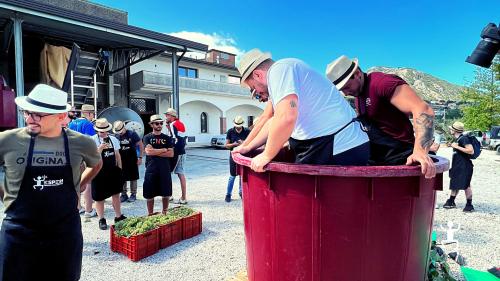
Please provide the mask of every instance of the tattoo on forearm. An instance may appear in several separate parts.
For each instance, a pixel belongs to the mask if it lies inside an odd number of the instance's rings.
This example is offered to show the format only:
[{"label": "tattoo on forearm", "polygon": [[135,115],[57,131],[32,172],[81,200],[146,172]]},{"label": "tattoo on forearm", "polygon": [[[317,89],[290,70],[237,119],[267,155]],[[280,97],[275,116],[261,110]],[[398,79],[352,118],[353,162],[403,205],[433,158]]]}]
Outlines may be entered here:
[{"label": "tattoo on forearm", "polygon": [[296,105],[295,101],[291,100],[293,101],[290,101],[290,107],[295,108],[296,106]]},{"label": "tattoo on forearm", "polygon": [[415,132],[418,138],[419,136],[420,138],[420,145],[424,148],[430,148],[433,142],[434,130],[434,117],[430,115],[425,113],[421,113],[421,114],[417,119],[416,117]]}]

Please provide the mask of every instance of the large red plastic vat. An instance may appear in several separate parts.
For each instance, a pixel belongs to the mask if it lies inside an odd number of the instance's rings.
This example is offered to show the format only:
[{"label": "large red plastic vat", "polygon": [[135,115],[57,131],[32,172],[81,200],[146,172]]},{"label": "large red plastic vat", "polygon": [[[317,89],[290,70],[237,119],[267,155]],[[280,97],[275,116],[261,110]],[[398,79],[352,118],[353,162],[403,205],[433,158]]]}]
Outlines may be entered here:
[{"label": "large red plastic vat", "polygon": [[265,173],[256,173],[249,168],[251,159],[238,154],[233,155],[243,182],[243,204],[248,276],[250,281],[425,281],[434,210],[436,190],[442,190],[443,172],[449,169],[449,161],[436,156],[437,176],[432,179],[422,178],[419,166],[357,167],[298,165],[279,161],[291,156],[282,155],[269,164]]}]

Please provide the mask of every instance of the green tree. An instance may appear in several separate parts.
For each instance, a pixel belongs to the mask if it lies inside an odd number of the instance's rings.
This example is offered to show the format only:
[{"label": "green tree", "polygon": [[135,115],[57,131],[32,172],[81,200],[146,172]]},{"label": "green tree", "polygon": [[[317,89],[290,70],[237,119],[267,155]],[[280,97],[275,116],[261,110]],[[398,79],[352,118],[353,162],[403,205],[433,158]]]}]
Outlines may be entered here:
[{"label": "green tree", "polygon": [[490,69],[485,69],[477,68],[474,81],[463,90],[461,97],[464,103],[461,107],[463,114],[463,118],[462,119],[467,129],[479,129],[483,131],[489,130],[491,126],[500,124],[500,60],[498,57],[494,61]]}]

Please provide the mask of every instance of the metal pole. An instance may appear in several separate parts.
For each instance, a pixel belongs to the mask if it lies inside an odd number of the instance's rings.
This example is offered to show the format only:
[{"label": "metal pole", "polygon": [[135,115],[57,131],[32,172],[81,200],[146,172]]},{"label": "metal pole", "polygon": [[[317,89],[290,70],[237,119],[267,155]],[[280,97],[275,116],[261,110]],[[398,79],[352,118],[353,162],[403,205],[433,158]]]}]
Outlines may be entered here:
[{"label": "metal pole", "polygon": [[179,80],[178,69],[177,52],[176,54],[177,49],[172,49],[172,100],[172,104],[173,108],[177,111],[177,115],[180,116],[179,103]]},{"label": "metal pole", "polygon": [[94,104],[95,118],[97,118],[97,102],[98,96],[97,85],[96,76],[95,72],[93,76],[94,86]]},{"label": "metal pole", "polygon": [[[17,97],[21,97],[24,96],[24,80],[23,59],[23,55],[22,32],[22,24],[23,20],[16,15],[16,16],[10,19],[13,21],[14,44],[15,48],[15,61],[16,83],[16,87]],[[24,118],[22,114],[18,112],[17,115],[17,123],[18,127],[24,127]]]},{"label": "metal pole", "polygon": [[70,87],[71,91],[71,106],[74,107],[74,72],[75,71],[71,70],[71,78],[70,83],[71,83]]}]

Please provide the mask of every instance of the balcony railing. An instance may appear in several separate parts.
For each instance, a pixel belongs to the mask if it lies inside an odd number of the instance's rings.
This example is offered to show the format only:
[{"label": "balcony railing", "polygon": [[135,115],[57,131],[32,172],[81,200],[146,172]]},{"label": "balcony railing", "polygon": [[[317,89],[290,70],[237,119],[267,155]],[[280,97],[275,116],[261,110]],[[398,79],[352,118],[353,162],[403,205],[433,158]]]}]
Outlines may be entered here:
[{"label": "balcony railing", "polygon": [[[237,84],[226,83],[195,78],[179,77],[179,85],[180,89],[192,90],[210,93],[218,93],[242,96],[249,96],[249,91]],[[136,91],[140,90],[144,91],[161,92],[172,91],[172,76],[173,75],[147,71],[141,71],[131,75],[130,81],[131,91]]]}]

